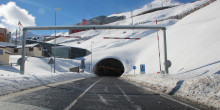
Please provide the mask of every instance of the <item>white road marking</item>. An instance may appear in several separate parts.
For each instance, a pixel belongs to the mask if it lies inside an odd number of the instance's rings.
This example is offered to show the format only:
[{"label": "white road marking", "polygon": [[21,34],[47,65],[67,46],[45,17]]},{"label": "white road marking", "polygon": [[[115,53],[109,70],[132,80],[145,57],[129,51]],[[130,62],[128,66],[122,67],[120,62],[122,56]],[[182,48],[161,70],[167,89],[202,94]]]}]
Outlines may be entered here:
[{"label": "white road marking", "polygon": [[111,104],[107,102],[107,100],[100,95],[98,95],[102,103],[106,104],[107,105],[111,105]]},{"label": "white road marking", "polygon": [[168,96],[168,95],[161,94],[159,95],[165,98],[173,101],[186,106],[196,110],[201,110],[197,108],[182,102],[174,99]]},{"label": "white road marking", "polygon": [[63,110],[68,110],[72,108],[78,101],[78,100],[84,96],[95,84],[102,80],[103,79],[101,79],[97,81],[90,86],[80,95],[68,106]]},{"label": "white road marking", "polygon": [[[178,103],[189,107],[196,110],[200,110],[200,109],[192,106],[183,102],[177,100],[173,98],[168,96],[168,95],[163,94],[155,90],[153,90],[147,87],[143,86],[141,86],[137,83],[131,81],[129,82],[137,86],[145,89],[146,90],[151,92],[161,94],[159,95],[167,99],[174,101]],[[126,81],[128,80],[123,80]]]},{"label": "white road marking", "polygon": [[37,91],[45,89],[52,87],[59,86],[60,85],[69,83],[80,80],[84,79],[86,78],[78,78],[80,79],[76,79],[60,82],[51,84],[45,85],[47,86],[42,86],[29,89],[21,91],[15,92],[16,93],[11,93],[6,95],[0,96],[0,100],[8,99],[9,98],[14,97],[25,94]]},{"label": "white road marking", "polygon": [[107,92],[108,92],[108,87],[105,87],[104,91]]},{"label": "white road marking", "polygon": [[130,98],[123,90],[122,88],[121,90],[121,87],[115,83],[116,87],[118,87],[118,88],[123,94],[127,101],[131,103],[132,104],[134,104],[135,109],[138,110],[142,110],[142,108],[140,106],[136,105],[135,104]]}]

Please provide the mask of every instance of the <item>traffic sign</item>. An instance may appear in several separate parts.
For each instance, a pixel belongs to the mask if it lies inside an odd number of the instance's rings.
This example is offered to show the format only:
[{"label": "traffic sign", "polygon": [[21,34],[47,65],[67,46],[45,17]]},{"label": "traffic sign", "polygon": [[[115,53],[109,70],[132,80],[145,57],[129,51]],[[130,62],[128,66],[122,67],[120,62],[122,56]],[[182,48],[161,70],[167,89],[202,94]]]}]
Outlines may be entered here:
[{"label": "traffic sign", "polygon": [[136,66],[133,66],[134,72],[134,74],[135,76],[135,72]]},{"label": "traffic sign", "polygon": [[[17,64],[20,65],[21,65],[21,62],[22,58],[20,58],[17,60]],[[25,61],[27,60],[26,56],[25,59],[24,57]]]},{"label": "traffic sign", "polygon": [[141,72],[145,72],[145,64],[141,64],[140,66],[140,70]]},{"label": "traffic sign", "polygon": [[[171,67],[172,64],[170,60],[167,60],[166,65],[168,68]],[[164,64],[165,66],[165,61]]]},{"label": "traffic sign", "polygon": [[54,62],[53,58],[50,58],[49,62],[47,63],[50,64],[54,64]]},{"label": "traffic sign", "polygon": [[136,66],[133,66],[134,71],[136,68]]}]

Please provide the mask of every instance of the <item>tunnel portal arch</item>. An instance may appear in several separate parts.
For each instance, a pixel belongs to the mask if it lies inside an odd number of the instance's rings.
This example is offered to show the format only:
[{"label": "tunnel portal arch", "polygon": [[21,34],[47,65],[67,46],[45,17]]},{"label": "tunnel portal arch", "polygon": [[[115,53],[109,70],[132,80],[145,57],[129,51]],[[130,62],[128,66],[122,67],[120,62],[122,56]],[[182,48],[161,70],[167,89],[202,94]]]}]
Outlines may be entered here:
[{"label": "tunnel portal arch", "polygon": [[93,72],[98,75],[101,76],[117,76],[117,77],[121,76],[124,72],[125,68],[124,70],[124,66],[122,62],[117,59],[113,58],[107,58],[100,60],[94,67]]}]

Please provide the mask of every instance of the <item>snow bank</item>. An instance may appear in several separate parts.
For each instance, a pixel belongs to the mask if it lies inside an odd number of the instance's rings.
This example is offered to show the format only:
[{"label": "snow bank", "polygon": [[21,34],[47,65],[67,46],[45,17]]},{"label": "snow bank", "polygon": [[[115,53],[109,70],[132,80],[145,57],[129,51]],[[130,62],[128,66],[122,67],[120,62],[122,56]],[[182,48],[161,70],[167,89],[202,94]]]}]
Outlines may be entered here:
[{"label": "snow bank", "polygon": [[[165,94],[177,96],[177,97],[195,102],[205,105],[211,108],[220,109],[220,104],[219,106],[220,100],[220,75],[219,71],[213,74],[212,74],[196,72],[191,72],[187,74],[178,74],[168,75],[158,74],[134,75],[123,75],[123,77],[122,78],[139,84],[148,88],[161,92]],[[220,64],[217,65],[220,66]]]},{"label": "snow bank", "polygon": [[[170,69],[170,75],[165,75],[161,74],[157,75],[156,73],[152,74],[141,75],[133,76],[125,76],[124,78],[138,83],[148,87],[152,89],[158,90],[170,95],[173,95],[190,100],[215,108],[220,109],[220,71],[219,67],[220,65],[220,53],[217,49],[220,45],[220,38],[217,36],[220,34],[218,30],[220,29],[220,14],[216,11],[220,9],[220,1],[216,1],[210,5],[193,13],[179,21],[175,24],[171,26],[167,29],[168,55],[168,59],[172,61],[172,65]],[[147,56],[151,50],[143,52],[139,56]],[[138,59],[143,62],[147,62],[151,61],[150,58],[146,59]],[[152,67],[148,66],[147,69],[147,73]]]},{"label": "snow bank", "polygon": [[[25,70],[26,70],[24,75],[20,75],[20,66],[0,66],[0,95],[11,93],[30,88],[41,86],[44,86],[53,83],[61,82],[74,79],[90,77],[93,77],[94,75],[87,72],[83,73],[75,73],[69,72],[69,68],[75,67],[80,65],[79,61],[76,60],[62,59],[57,58],[56,63],[57,63],[56,68],[56,73],[51,72],[51,65],[47,64],[49,60],[49,58],[44,58],[28,57],[26,63]],[[10,58],[10,63],[16,63],[18,58],[22,57],[21,56],[15,55],[11,55]]]},{"label": "snow bank", "polygon": [[[220,45],[219,28],[220,30],[220,15],[217,10],[220,10],[220,2],[217,1],[189,15],[180,20],[170,19],[160,21],[158,25],[165,26],[167,27],[167,39],[168,59],[172,62],[172,66],[169,69],[171,75],[158,75],[155,73],[159,72],[159,63],[157,41],[157,35],[156,30],[102,30],[96,31],[96,36],[88,40],[82,41],[81,44],[71,43],[64,43],[64,45],[69,45],[81,47],[90,50],[92,44],[93,50],[93,65],[105,58],[115,58],[120,60],[125,67],[125,75],[129,74],[133,74],[132,67],[134,65],[138,66],[136,74],[137,72],[139,75],[139,64],[146,64],[146,75],[142,75],[134,77],[128,77],[130,80],[140,82],[150,87],[152,86],[157,89],[171,95],[175,95],[213,107],[219,108],[219,96],[220,84],[219,75],[220,51],[217,50]],[[208,1],[209,0],[202,0],[191,3],[183,4],[179,6],[134,17],[134,25],[155,25],[155,21],[158,20],[163,19],[183,13]],[[143,39],[140,40],[103,40],[103,37],[129,37],[133,38],[138,37]],[[163,60],[163,35],[162,31],[159,31],[161,53],[162,69],[164,71]],[[131,24],[131,18],[125,20],[111,23],[113,25],[127,25]],[[91,31],[76,33],[82,37],[89,34],[94,35],[94,31],[90,30]],[[122,15],[129,17],[130,13],[120,13],[120,17]],[[87,64],[89,64],[90,56],[86,57]],[[138,15],[138,10],[133,12]],[[147,9],[138,9],[144,11]]]}]

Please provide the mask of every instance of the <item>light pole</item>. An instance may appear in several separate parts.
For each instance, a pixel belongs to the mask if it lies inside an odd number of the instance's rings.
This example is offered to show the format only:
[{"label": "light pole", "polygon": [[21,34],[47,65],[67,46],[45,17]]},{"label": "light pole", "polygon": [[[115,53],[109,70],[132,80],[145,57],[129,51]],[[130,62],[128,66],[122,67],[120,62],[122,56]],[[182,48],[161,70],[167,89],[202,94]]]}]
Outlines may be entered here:
[{"label": "light pole", "polygon": [[90,68],[91,72],[92,74],[92,43],[93,43],[95,42],[91,42],[91,70]]},{"label": "light pole", "polygon": [[131,7],[131,21],[132,19],[131,25],[133,25],[133,12]]},{"label": "light pole", "polygon": [[[56,59],[55,61],[56,57],[56,30],[55,28],[55,32],[54,43],[54,74],[55,72],[56,68],[55,70],[56,66]],[[55,8],[55,27],[56,25],[56,10],[60,10],[62,8]]]}]

